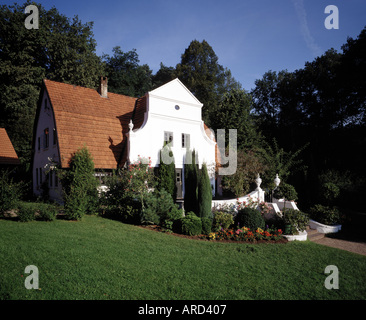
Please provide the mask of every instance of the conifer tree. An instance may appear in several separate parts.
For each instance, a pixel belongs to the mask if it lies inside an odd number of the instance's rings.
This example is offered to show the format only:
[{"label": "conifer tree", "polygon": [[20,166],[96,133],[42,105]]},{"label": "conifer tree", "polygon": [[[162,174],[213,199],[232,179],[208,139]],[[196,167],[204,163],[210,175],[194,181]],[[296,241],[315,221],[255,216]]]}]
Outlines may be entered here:
[{"label": "conifer tree", "polygon": [[196,163],[196,155],[195,150],[191,151],[192,150],[187,150],[184,167],[185,173],[184,172],[185,183],[184,206],[185,212],[193,212],[198,216],[198,169]]},{"label": "conifer tree", "polygon": [[199,176],[198,183],[198,215],[202,218],[211,218],[212,198],[212,192],[210,180],[208,174],[207,167],[205,163],[203,163],[202,166],[201,172]]}]

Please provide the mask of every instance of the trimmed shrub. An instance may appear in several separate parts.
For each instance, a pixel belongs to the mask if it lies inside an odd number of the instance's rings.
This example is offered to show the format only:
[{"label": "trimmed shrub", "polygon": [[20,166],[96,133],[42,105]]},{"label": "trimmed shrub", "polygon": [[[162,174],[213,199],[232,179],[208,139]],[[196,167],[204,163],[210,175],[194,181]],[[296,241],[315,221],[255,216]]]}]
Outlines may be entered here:
[{"label": "trimmed shrub", "polygon": [[18,215],[19,221],[23,222],[27,222],[35,220],[35,215],[36,209],[33,203],[27,203],[23,202],[18,204]]},{"label": "trimmed shrub", "polygon": [[265,225],[265,221],[260,212],[256,209],[248,207],[239,210],[238,213],[235,218],[235,224],[239,226],[240,228],[242,227],[246,227],[250,229],[251,230],[257,230],[257,228],[259,228],[264,229]]},{"label": "trimmed shrub", "polygon": [[198,235],[202,233],[202,223],[201,218],[197,217],[193,212],[188,212],[185,217],[181,218],[181,230],[183,234],[192,236],[194,235]]},{"label": "trimmed shrub", "polygon": [[39,219],[45,221],[54,221],[56,218],[58,211],[58,210],[57,206],[50,204],[39,204],[38,209],[39,207],[38,213],[39,211]]},{"label": "trimmed shrub", "polygon": [[86,214],[92,214],[97,212],[98,204],[98,196],[97,185],[98,183],[94,176],[94,164],[91,155],[86,146],[78,150],[72,157],[69,164],[70,169],[60,171],[61,180],[63,189],[65,206],[65,217],[71,220],[79,220]]},{"label": "trimmed shrub", "polygon": [[[177,189],[175,181],[175,176],[176,174],[175,169],[175,165],[173,153],[169,147],[169,146],[165,145],[160,152],[160,162],[158,170],[159,179],[158,182],[158,186],[159,190],[165,189],[172,197],[175,202],[177,194]],[[168,162],[172,160],[169,164]]]},{"label": "trimmed shrub", "polygon": [[205,163],[203,163],[200,175],[198,181],[198,215],[202,218],[212,218],[212,212],[211,214],[212,204],[212,190],[210,181],[207,170],[207,167]]},{"label": "trimmed shrub", "polygon": [[184,167],[185,190],[184,201],[184,207],[187,212],[193,212],[198,215],[198,169],[196,163],[196,155],[195,150],[191,151],[192,150],[187,150],[186,155]]},{"label": "trimmed shrub", "polygon": [[212,229],[215,232],[219,231],[221,228],[225,229],[229,229],[234,223],[233,215],[232,214],[221,211],[215,211],[214,213]]},{"label": "trimmed shrub", "polygon": [[165,189],[153,192],[147,194],[144,199],[144,206],[141,212],[141,224],[156,224],[161,226],[167,229],[172,230],[174,221],[182,217],[182,212],[174,202],[171,195]]},{"label": "trimmed shrub", "polygon": [[212,222],[213,222],[211,218],[207,217],[203,217],[202,219],[201,217],[202,225],[202,233],[206,235],[209,235],[207,234],[211,233],[212,229]]},{"label": "trimmed shrub", "polygon": [[285,224],[290,224],[291,226],[291,234],[297,234],[299,230],[300,231],[304,231],[309,222],[309,218],[307,214],[299,210],[291,209],[286,209],[283,214],[283,219]]},{"label": "trimmed shrub", "polygon": [[321,204],[317,204],[309,210],[311,218],[316,221],[326,225],[332,225],[341,223],[341,214],[338,208],[334,206],[333,207],[320,205]]}]

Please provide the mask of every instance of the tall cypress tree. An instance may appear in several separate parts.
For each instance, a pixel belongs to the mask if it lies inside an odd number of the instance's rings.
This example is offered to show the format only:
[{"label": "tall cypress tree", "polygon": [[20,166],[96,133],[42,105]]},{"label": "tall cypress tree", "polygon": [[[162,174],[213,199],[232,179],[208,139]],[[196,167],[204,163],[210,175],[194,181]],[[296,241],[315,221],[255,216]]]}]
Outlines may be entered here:
[{"label": "tall cypress tree", "polygon": [[210,180],[208,174],[207,167],[205,163],[203,163],[202,166],[201,172],[199,176],[198,183],[198,215],[202,218],[211,218],[212,198],[212,192]]},{"label": "tall cypress tree", "polygon": [[173,153],[169,147],[166,145],[160,150],[160,162],[158,171],[159,173],[159,179],[158,186],[159,190],[165,189],[172,197],[175,202],[177,194],[177,189],[175,181],[175,163]]},{"label": "tall cypress tree", "polygon": [[198,216],[198,169],[196,163],[196,155],[195,150],[191,151],[192,150],[187,150],[185,162],[184,166],[185,174],[184,172],[185,183],[184,206],[185,212],[193,212]]}]

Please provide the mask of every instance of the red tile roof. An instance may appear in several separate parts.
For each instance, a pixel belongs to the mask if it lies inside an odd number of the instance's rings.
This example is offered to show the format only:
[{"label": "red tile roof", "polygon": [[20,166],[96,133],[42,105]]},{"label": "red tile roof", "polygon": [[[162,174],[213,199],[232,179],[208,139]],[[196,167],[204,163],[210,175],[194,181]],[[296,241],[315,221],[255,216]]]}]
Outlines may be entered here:
[{"label": "red tile roof", "polygon": [[6,131],[5,128],[0,128],[0,165],[16,165],[20,164],[20,162],[12,144]]},{"label": "red tile roof", "polygon": [[92,155],[96,169],[112,169],[117,168],[118,164],[125,162],[127,149],[125,134],[129,131],[128,124],[133,114],[136,102],[136,98],[121,95],[108,92],[108,98],[101,97],[98,91],[88,88],[61,83],[49,80],[43,80],[53,108],[59,144],[61,167],[68,167],[69,161],[71,157],[77,150],[85,145],[87,146]]}]

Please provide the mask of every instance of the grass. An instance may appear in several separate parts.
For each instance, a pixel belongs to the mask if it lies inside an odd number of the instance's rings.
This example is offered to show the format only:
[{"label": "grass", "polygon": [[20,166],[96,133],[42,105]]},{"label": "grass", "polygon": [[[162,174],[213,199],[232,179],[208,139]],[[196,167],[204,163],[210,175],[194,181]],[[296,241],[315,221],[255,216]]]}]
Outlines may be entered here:
[{"label": "grass", "polygon": [[[49,222],[35,221],[24,223],[8,220],[0,220],[0,299],[175,299],[191,299],[196,300],[221,299],[364,299],[366,295],[366,257],[336,249],[323,246],[308,241],[282,244],[236,244],[191,240],[149,230],[94,216],[87,216],[78,222],[59,220]],[[27,276],[24,272],[26,265],[36,265],[39,270],[39,290],[29,290],[25,288],[24,281]],[[339,270],[339,290],[327,290],[323,284],[327,276],[323,270],[329,265],[336,265]]]}]

